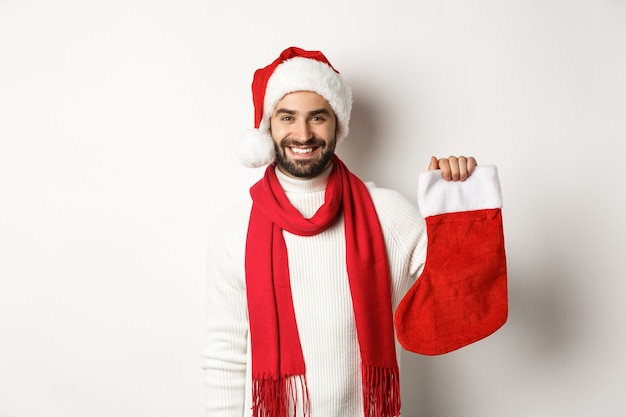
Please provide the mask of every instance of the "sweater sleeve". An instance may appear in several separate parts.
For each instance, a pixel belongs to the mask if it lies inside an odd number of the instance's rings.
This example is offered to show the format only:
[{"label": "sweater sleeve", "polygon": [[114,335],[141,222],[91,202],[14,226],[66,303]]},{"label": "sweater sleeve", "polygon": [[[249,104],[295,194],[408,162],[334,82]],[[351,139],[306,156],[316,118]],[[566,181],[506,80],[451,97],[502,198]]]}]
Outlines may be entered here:
[{"label": "sweater sleeve", "polygon": [[206,329],[206,344],[203,354],[203,367],[205,371],[206,403],[207,417],[243,417],[246,392],[246,370],[248,342],[248,327],[246,293],[243,265],[248,211],[236,209],[223,214],[214,224],[209,239],[207,261],[207,295],[208,299]]},{"label": "sweater sleeve", "polygon": [[392,293],[394,305],[395,307],[406,291],[408,286],[419,274],[424,266],[427,244],[425,223],[416,206],[401,194],[394,190],[383,188],[378,188],[370,181],[367,185],[375,205],[383,231],[387,248],[387,254],[392,276]]}]

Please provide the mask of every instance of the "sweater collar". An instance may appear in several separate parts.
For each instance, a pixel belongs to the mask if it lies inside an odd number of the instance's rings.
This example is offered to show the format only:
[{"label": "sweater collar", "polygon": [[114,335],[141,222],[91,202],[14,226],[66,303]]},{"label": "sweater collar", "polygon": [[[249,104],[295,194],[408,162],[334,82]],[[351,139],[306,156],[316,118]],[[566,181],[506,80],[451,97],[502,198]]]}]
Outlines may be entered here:
[{"label": "sweater collar", "polygon": [[285,174],[277,168],[275,168],[276,176],[280,184],[286,193],[306,193],[311,192],[324,191],[328,182],[328,179],[332,170],[332,164],[319,175],[310,179],[303,179],[291,177]]}]

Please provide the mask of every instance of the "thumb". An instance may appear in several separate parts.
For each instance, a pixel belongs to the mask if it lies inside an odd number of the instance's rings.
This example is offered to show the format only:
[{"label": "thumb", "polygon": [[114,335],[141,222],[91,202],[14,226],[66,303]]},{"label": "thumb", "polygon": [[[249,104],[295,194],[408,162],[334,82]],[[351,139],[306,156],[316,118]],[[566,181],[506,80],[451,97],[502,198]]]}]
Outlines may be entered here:
[{"label": "thumb", "polygon": [[434,156],[431,156],[430,162],[428,168],[428,170],[435,170],[439,169],[438,159]]}]

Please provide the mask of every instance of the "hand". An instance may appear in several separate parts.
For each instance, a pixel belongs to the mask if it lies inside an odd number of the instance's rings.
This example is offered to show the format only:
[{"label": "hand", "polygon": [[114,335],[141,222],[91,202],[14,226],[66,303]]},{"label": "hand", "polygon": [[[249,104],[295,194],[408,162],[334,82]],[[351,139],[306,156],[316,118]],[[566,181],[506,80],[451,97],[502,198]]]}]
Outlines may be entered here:
[{"label": "hand", "polygon": [[458,156],[460,157],[451,156],[448,158],[442,158],[438,159],[434,156],[432,156],[428,168],[430,170],[435,170],[440,169],[444,180],[449,181],[465,181],[472,173],[476,167],[477,163],[474,157],[470,157]]}]

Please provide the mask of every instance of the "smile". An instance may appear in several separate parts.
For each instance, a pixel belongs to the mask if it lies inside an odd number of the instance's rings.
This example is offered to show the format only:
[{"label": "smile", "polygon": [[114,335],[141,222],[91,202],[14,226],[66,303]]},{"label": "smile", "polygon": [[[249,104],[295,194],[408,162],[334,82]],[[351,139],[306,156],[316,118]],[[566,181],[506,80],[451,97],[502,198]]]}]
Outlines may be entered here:
[{"label": "smile", "polygon": [[291,147],[290,149],[293,153],[301,155],[313,152],[314,148],[310,147],[311,148],[299,148]]}]

